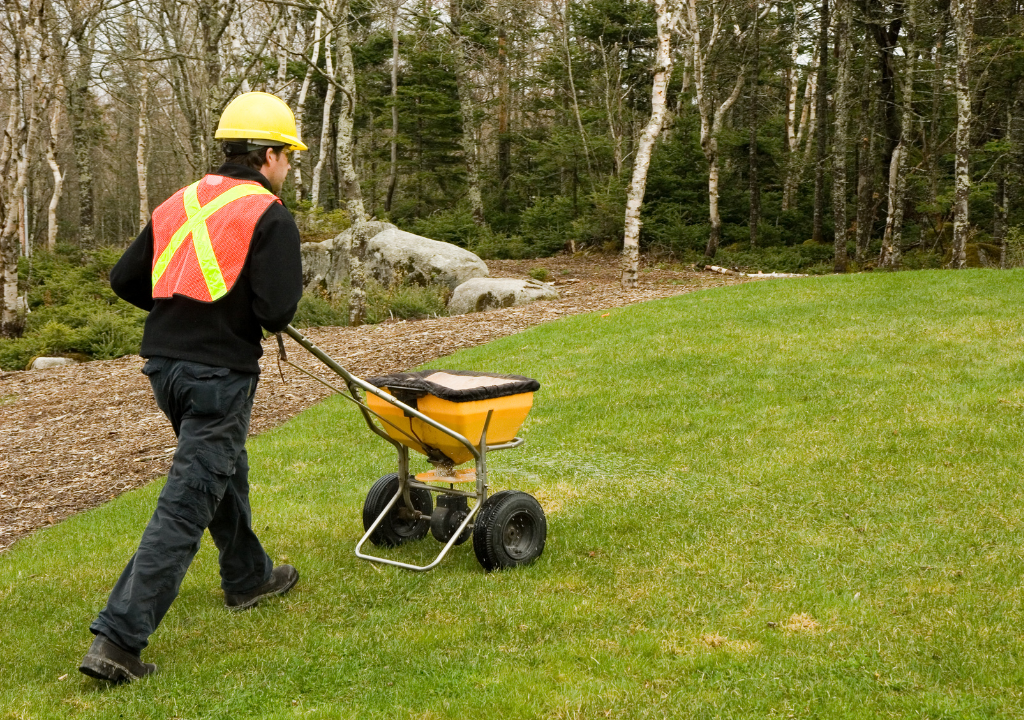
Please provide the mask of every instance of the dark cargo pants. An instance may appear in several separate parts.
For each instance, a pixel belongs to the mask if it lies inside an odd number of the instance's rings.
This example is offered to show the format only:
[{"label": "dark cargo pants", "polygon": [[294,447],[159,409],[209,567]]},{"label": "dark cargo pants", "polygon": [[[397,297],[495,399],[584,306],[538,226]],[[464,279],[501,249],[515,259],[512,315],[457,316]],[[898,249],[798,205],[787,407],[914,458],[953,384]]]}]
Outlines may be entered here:
[{"label": "dark cargo pants", "polygon": [[251,527],[247,457],[245,445],[258,375],[156,356],[142,368],[151,383],[158,406],[169,419],[179,440],[166,483],[137,549],[113,589],[107,603],[91,626],[92,633],[102,633],[128,651],[141,652],[178,594],[183,577],[198,550],[204,530],[208,528],[219,551],[221,585],[225,592],[236,594],[249,592],[269,579],[273,565]]}]

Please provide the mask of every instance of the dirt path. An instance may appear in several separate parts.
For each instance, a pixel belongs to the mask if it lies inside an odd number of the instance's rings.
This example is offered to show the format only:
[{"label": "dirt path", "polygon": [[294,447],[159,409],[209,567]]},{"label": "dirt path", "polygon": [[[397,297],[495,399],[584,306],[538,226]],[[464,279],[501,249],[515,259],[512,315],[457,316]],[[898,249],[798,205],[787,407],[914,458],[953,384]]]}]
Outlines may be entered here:
[{"label": "dirt path", "polygon": [[[133,356],[44,371],[0,373],[0,553],[20,537],[102,503],[166,473],[176,442],[169,425],[157,408],[145,377],[141,374],[142,358]],[[531,268],[547,268],[562,298],[516,308],[452,317],[350,328],[320,328],[307,331],[309,338],[353,373],[364,377],[405,370],[427,361],[562,317],[740,282],[738,278],[700,273],[645,269],[638,290],[626,292],[619,288],[616,258],[581,259],[549,258],[540,260],[488,262],[493,277],[527,277]],[[253,436],[280,424],[322,399],[330,391],[287,366],[283,383],[277,368],[275,342],[264,343],[263,371],[254,409],[251,431]],[[332,377],[329,371],[289,340],[289,359],[324,377]]]}]

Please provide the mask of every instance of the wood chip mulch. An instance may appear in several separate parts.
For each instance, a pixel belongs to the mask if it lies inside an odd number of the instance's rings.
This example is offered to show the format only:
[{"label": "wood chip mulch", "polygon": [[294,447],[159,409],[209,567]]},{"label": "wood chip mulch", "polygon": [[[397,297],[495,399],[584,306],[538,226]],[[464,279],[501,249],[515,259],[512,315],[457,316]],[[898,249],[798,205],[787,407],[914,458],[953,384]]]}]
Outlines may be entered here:
[{"label": "wood chip mulch", "polygon": [[[42,371],[0,372],[0,553],[31,532],[93,507],[166,474],[177,442],[169,424],[156,406],[147,381],[140,371],[144,361],[136,355],[109,361],[99,361]],[[561,258],[524,261],[488,261],[493,277],[527,277],[531,268],[546,268],[562,297],[525,306],[467,315],[348,328],[313,328],[303,333],[355,375],[365,377],[402,371],[439,357],[563,317],[741,282],[739,278],[703,273],[645,269],[637,290],[625,291],[620,288],[618,262],[615,258]],[[285,384],[278,371],[276,342],[272,338],[264,342],[263,372],[252,417],[251,436],[287,421],[326,396],[330,390],[284,365]],[[289,360],[334,383],[341,380],[288,338]]]}]

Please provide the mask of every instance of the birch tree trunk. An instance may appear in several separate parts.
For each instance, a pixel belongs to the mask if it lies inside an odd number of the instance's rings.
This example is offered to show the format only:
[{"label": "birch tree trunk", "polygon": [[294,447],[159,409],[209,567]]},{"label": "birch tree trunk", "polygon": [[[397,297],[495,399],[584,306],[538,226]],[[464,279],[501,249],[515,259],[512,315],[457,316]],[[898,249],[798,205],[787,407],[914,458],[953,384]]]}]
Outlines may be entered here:
[{"label": "birch tree trunk", "polygon": [[[301,134],[303,128],[306,102],[308,91],[314,70],[318,62],[321,42],[322,14],[318,9],[315,16],[313,45],[302,85],[300,90],[295,112],[297,128]],[[302,172],[303,160],[303,155],[300,150],[292,153],[292,163],[294,167],[294,183],[297,203],[304,199],[304,189]]]},{"label": "birch tree trunk", "polygon": [[29,180],[29,167],[38,129],[37,91],[40,60],[41,18],[40,5],[34,0],[26,7],[21,5],[7,6],[7,18],[14,36],[14,92],[8,110],[10,117],[7,134],[4,139],[3,161],[0,166],[7,170],[3,190],[3,223],[0,229],[0,269],[2,273],[2,301],[0,305],[0,337],[15,337],[21,334],[25,320],[18,311],[18,278],[19,238],[23,220],[20,209]]},{"label": "birch tree trunk", "polygon": [[819,62],[816,48],[812,64],[808,70],[802,107],[798,123],[795,128],[795,132],[790,139],[790,151],[783,191],[782,210],[789,210],[792,206],[797,189],[807,164],[814,137],[817,117],[817,67]]},{"label": "birch tree trunk", "polygon": [[586,132],[583,124],[579,104],[579,100],[574,78],[572,56],[569,41],[569,22],[568,11],[571,0],[564,0],[563,8],[562,29],[563,50],[565,54],[567,75],[576,122],[584,152],[585,159],[589,175],[593,174]]},{"label": "birch tree trunk", "polygon": [[817,73],[817,81],[818,93],[816,105],[817,117],[817,136],[815,174],[813,221],[813,241],[820,243],[824,243],[824,216],[825,170],[827,143],[827,70],[828,58],[829,0],[821,0],[819,39],[819,63]]},{"label": "birch tree trunk", "polygon": [[[700,140],[702,149],[709,166],[708,188],[710,232],[704,256],[708,260],[714,257],[720,243],[722,223],[719,211],[719,147],[718,142],[725,116],[739,97],[745,82],[745,66],[739,68],[731,94],[716,108],[712,99],[712,85],[707,65],[716,45],[721,40],[722,26],[727,22],[723,14],[728,4],[710,3],[711,7],[704,10],[711,14],[711,25],[706,43],[702,42],[697,0],[687,0],[685,11],[681,16],[682,31],[688,42],[687,54],[692,57],[693,77],[697,105],[700,115]],[[737,42],[742,42],[744,35],[736,25]]]},{"label": "birch tree trunk", "polygon": [[497,139],[498,171],[498,202],[499,210],[503,213],[508,210],[508,189],[511,170],[511,140],[509,128],[510,104],[510,89],[509,85],[507,36],[504,13],[503,9],[498,31],[498,77],[497,86],[499,99],[498,104],[498,135]]},{"label": "birch tree trunk", "polygon": [[874,219],[875,166],[876,146],[876,102],[873,91],[870,73],[865,73],[864,81],[861,88],[861,111],[859,123],[858,177],[857,186],[857,222],[855,259],[858,264],[863,263],[867,255]]},{"label": "birch tree trunk", "polygon": [[637,285],[639,266],[639,237],[641,226],[640,212],[645,192],[647,176],[654,145],[664,124],[667,106],[667,86],[672,67],[671,44],[671,31],[677,21],[678,13],[670,11],[668,0],[654,0],[657,17],[657,49],[651,99],[652,113],[640,137],[636,150],[632,176],[627,196],[625,218],[621,284],[624,289],[634,289]]},{"label": "birch tree trunk", "polygon": [[449,0],[450,26],[452,38],[453,61],[462,122],[461,143],[467,175],[467,192],[474,221],[479,226],[485,225],[484,209],[478,173],[478,151],[476,113],[464,37],[462,30],[462,0]]},{"label": "birch tree trunk", "polygon": [[[621,115],[621,94],[617,89],[621,87],[622,79],[622,69],[619,63],[614,81],[609,66],[608,53],[602,40],[601,45],[605,84],[605,107],[610,136],[612,140],[614,171],[615,178],[621,176],[623,162],[622,141],[622,133],[618,128]],[[684,72],[684,82],[680,97],[685,94],[687,81]],[[613,47],[613,51],[617,50],[619,44],[615,43]],[[613,94],[615,98],[615,103],[613,111]]]},{"label": "birch tree trunk", "polygon": [[392,43],[391,90],[391,106],[392,132],[390,143],[390,164],[388,182],[385,200],[385,211],[390,212],[397,183],[398,173],[398,141],[399,127],[398,94],[399,36],[399,13],[400,3],[396,1],[394,5],[391,19]]},{"label": "birch tree trunk", "polygon": [[969,165],[972,115],[969,65],[971,56],[976,0],[950,0],[950,10],[953,17],[956,36],[957,59],[956,68],[956,94],[957,116],[956,143],[954,217],[952,252],[948,268],[961,269],[966,266],[966,246],[970,231],[969,216],[969,199],[971,184]]},{"label": "birch tree trunk", "polygon": [[60,111],[60,105],[55,103],[50,123],[50,134],[48,139],[46,156],[47,162],[53,177],[53,189],[47,210],[47,248],[51,253],[55,250],[58,231],[57,210],[63,189],[64,177],[56,157],[57,150],[56,139],[59,127]]},{"label": "birch tree trunk", "polygon": [[341,196],[345,203],[348,214],[353,224],[364,222],[367,218],[364,206],[361,189],[354,162],[354,125],[356,90],[356,79],[349,37],[348,19],[350,6],[348,0],[342,0],[338,5],[335,29],[336,37],[337,58],[339,65],[339,81],[344,95],[338,116],[336,143],[336,156],[338,167],[338,182]]},{"label": "birch tree trunk", "polygon": [[835,131],[833,155],[833,221],[835,233],[833,270],[837,273],[845,273],[847,269],[847,215],[846,211],[847,177],[847,154],[849,114],[848,92],[851,45],[849,39],[849,0],[836,0],[835,8],[836,30],[836,41],[838,52],[837,82],[834,102],[835,108]]},{"label": "birch tree trunk", "polygon": [[902,257],[901,253],[902,233],[904,215],[908,159],[910,152],[914,125],[913,104],[913,92],[916,69],[917,51],[915,45],[914,0],[910,0],[907,6],[908,20],[904,51],[905,57],[903,75],[900,82],[902,94],[900,105],[900,138],[891,160],[888,193],[889,210],[879,258],[879,268],[895,270],[900,267]]},{"label": "birch tree trunk", "polygon": [[754,64],[750,84],[750,100],[748,171],[750,208],[748,224],[750,245],[752,249],[758,246],[758,233],[761,209],[761,192],[759,178],[758,147],[758,95],[760,68],[760,44],[759,29],[755,18],[753,32],[753,46]]},{"label": "birch tree trunk", "polygon": [[[334,82],[329,82],[327,88],[324,100],[319,148],[319,158],[314,168],[311,184],[311,204],[313,208],[321,207],[320,197],[322,172],[328,156],[332,112],[336,89]],[[331,35],[337,28],[328,28],[324,38],[325,70],[328,78],[335,79],[333,52],[331,45]],[[329,0],[328,5],[328,12],[335,10]]]},{"label": "birch tree trunk", "polygon": [[136,170],[139,199],[139,232],[143,230],[149,222],[150,216],[148,197],[148,166],[147,162],[148,154],[149,118],[148,107],[148,83],[143,79],[140,87],[137,135],[136,162]]}]

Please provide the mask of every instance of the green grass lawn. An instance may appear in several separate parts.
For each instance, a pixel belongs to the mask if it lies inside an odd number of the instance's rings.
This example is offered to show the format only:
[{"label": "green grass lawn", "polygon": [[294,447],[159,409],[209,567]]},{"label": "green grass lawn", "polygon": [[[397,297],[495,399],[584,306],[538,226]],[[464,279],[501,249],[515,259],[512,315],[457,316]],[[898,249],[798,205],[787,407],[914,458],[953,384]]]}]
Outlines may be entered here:
[{"label": "green grass lawn", "polygon": [[[356,560],[363,497],[376,477],[394,470],[394,450],[369,432],[352,406],[337,397],[249,443],[257,529],[275,560],[295,563],[303,577],[292,593],[246,614],[229,614],[222,606],[214,547],[208,537],[173,607],[143,657],[162,666],[159,676],[111,690],[76,672],[90,638],[87,628],[138,541],[160,487],[156,483],[17,543],[0,561],[0,718],[637,718],[650,717],[983,718],[1024,717],[1024,642],[1022,450],[1024,438],[1024,272],[965,271],[827,277],[745,284],[554,322],[436,362],[434,367],[520,373],[537,377],[543,386],[524,429],[525,446],[491,456],[492,486],[535,493],[548,512],[548,546],[537,564],[514,571],[484,574],[466,543],[433,571],[421,575]],[[440,546],[431,538],[389,553],[415,562],[431,559]]]}]

